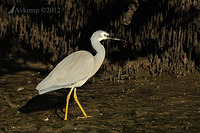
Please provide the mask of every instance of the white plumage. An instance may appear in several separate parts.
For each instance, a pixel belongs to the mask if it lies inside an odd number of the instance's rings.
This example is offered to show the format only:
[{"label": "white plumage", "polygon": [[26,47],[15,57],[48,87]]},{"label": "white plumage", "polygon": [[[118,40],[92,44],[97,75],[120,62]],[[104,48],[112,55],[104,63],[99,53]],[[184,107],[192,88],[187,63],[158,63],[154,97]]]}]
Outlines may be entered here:
[{"label": "white plumage", "polygon": [[39,94],[41,94],[55,90],[57,90],[63,88],[79,87],[83,85],[94,71],[94,58],[92,54],[86,51],[78,51],[76,52],[75,52],[63,59],[52,71],[48,76],[37,85],[36,89],[39,90]]},{"label": "white plumage", "polygon": [[96,73],[103,62],[103,61],[105,57],[105,50],[103,46],[101,45],[100,41],[103,40],[107,39],[122,40],[120,39],[111,37],[109,34],[104,31],[99,30],[94,33],[93,34],[90,39],[93,47],[96,51],[96,55],[94,56],[90,53],[87,51],[83,51],[83,50],[75,52],[71,54],[65,58],[53,69],[49,75],[38,84],[36,88],[39,92],[39,94],[43,94],[52,91],[57,90],[63,88],[71,88],[71,89],[67,97],[66,109],[65,114],[65,118],[63,119],[67,120],[67,115],[68,107],[70,96],[73,90],[74,90],[74,98],[84,115],[84,117],[89,117],[85,112],[79,102],[77,98],[76,91],[76,87],[80,87],[81,86],[91,77]]}]

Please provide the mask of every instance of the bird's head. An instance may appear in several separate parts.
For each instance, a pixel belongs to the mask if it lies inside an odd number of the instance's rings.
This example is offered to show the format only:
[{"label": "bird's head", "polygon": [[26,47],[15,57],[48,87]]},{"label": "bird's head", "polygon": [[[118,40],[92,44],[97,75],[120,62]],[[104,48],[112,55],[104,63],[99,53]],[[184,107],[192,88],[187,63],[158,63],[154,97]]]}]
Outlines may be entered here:
[{"label": "bird's head", "polygon": [[113,37],[106,32],[101,30],[97,30],[99,31],[94,32],[90,39],[91,40],[95,39],[96,40],[100,41],[108,39],[119,40],[117,41],[122,41],[124,40]]}]

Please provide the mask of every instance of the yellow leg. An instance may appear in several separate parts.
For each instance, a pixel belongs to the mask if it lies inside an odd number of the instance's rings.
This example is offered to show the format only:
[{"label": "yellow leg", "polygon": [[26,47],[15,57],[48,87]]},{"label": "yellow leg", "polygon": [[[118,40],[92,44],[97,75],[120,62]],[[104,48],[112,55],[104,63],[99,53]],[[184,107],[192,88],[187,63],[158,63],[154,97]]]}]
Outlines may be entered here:
[{"label": "yellow leg", "polygon": [[85,112],[80,103],[78,100],[76,92],[76,88],[74,88],[74,98],[76,102],[81,110],[84,116],[85,117],[79,117],[82,118],[90,117],[92,116],[88,116]]},{"label": "yellow leg", "polygon": [[64,120],[67,120],[68,108],[70,97],[72,92],[74,88],[71,88],[71,89],[68,95],[67,94],[66,107],[65,112],[65,116]]}]

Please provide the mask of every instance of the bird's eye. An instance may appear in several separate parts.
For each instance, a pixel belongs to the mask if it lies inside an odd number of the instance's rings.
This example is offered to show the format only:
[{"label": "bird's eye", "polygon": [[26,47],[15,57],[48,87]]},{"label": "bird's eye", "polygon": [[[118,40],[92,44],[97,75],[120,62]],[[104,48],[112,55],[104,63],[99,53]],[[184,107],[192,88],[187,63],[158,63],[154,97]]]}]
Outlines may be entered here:
[{"label": "bird's eye", "polygon": [[104,33],[104,37],[107,37],[109,35],[105,34]]}]

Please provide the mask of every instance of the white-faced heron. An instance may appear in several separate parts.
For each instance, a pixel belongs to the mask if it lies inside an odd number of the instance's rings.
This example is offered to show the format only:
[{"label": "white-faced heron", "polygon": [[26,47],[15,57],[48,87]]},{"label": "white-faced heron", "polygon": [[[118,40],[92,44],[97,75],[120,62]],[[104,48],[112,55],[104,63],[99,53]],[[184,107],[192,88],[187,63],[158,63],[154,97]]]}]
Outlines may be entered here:
[{"label": "white-faced heron", "polygon": [[67,120],[68,105],[69,103],[70,96],[73,90],[74,90],[74,98],[76,102],[81,110],[84,116],[83,118],[90,117],[85,112],[78,100],[76,92],[76,87],[79,87],[83,85],[87,80],[95,74],[102,64],[105,57],[105,50],[103,46],[100,42],[102,40],[109,39],[118,40],[120,41],[122,39],[115,38],[111,36],[107,33],[104,31],[99,30],[99,31],[94,32],[90,39],[93,47],[96,51],[96,55],[94,57],[90,52],[82,50],[75,52],[71,54],[65,58],[51,71],[49,75],[38,84],[36,88],[39,92],[39,94],[41,94],[56,90],[63,88],[71,88],[71,89],[67,97],[66,105],[65,116],[64,120]]}]

